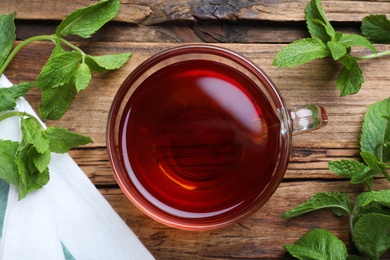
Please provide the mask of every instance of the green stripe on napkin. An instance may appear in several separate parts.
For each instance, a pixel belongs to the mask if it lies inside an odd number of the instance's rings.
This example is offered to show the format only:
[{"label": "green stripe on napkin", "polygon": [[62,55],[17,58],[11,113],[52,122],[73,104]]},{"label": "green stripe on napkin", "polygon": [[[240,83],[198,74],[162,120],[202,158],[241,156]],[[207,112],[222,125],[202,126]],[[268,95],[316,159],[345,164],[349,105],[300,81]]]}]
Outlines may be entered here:
[{"label": "green stripe on napkin", "polygon": [[0,237],[1,239],[3,227],[5,214],[7,205],[8,196],[9,188],[9,184],[3,180],[1,178],[0,181]]},{"label": "green stripe on napkin", "polygon": [[62,244],[62,248],[64,253],[64,256],[66,260],[75,260],[75,259],[71,254],[67,248],[65,247],[63,243],[60,244]]}]

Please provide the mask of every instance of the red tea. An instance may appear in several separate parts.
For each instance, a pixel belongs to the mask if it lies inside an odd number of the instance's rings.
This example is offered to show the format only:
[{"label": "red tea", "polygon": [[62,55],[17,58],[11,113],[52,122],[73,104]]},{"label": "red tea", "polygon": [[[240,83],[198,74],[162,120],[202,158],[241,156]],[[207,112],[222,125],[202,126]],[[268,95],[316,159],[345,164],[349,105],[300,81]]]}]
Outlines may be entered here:
[{"label": "red tea", "polygon": [[129,100],[121,120],[120,147],[123,162],[133,186],[154,207],[175,217],[195,219],[200,218],[214,218],[244,210],[261,196],[262,189],[268,184],[274,171],[279,151],[280,133],[280,121],[267,99],[257,86],[245,75],[236,69],[211,61],[192,60],[180,62],[161,69],[150,76],[137,88]]}]

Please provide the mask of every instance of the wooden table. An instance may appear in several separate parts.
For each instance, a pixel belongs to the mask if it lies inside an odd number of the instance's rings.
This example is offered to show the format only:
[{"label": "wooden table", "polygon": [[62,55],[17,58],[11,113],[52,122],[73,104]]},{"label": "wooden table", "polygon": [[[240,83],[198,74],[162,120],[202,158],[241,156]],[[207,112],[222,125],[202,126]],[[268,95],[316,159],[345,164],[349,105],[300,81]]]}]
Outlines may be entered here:
[{"label": "wooden table", "polygon": [[[130,51],[133,55],[129,63],[117,71],[100,75],[95,75],[89,88],[78,95],[67,114],[59,121],[50,121],[46,124],[61,126],[93,138],[94,143],[71,151],[71,155],[113,207],[157,259],[259,259],[290,258],[283,248],[283,244],[292,243],[309,230],[316,227],[326,228],[345,242],[352,253],[354,249],[350,241],[347,217],[336,217],[328,211],[324,210],[289,220],[282,220],[278,217],[290,208],[307,199],[317,191],[343,191],[352,196],[364,189],[360,186],[351,187],[347,181],[337,177],[328,170],[327,161],[344,158],[359,159],[359,139],[362,120],[367,107],[371,104],[390,96],[390,58],[360,62],[365,76],[365,83],[359,94],[340,98],[335,82],[340,66],[329,60],[318,60],[297,68],[283,69],[272,66],[272,61],[278,51],[289,42],[308,36],[304,20],[304,9],[309,0],[254,1],[222,0],[207,1],[123,0],[123,4],[115,22],[111,22],[89,40],[70,39],[86,52],[94,55]],[[329,116],[328,126],[315,132],[294,136],[292,158],[282,184],[267,204],[251,217],[233,226],[215,231],[195,233],[178,230],[161,225],[143,214],[130,203],[120,190],[113,177],[106,152],[105,127],[108,110],[111,102],[121,83],[134,68],[153,54],[170,47],[193,42],[202,42],[216,44],[236,51],[250,58],[267,72],[279,88],[289,106],[311,103],[316,103],[327,108]],[[17,37],[19,41],[34,35],[54,33],[55,27],[65,15],[75,9],[96,2],[92,0],[0,0],[0,13],[16,11]],[[358,33],[361,19],[368,14],[390,13],[390,0],[364,1],[323,1],[323,6],[335,28],[343,32]],[[4,73],[14,83],[34,80],[53,48],[50,42],[33,43],[22,50]],[[41,94],[35,90],[29,92],[27,98],[36,109]],[[388,188],[389,184],[381,178],[375,181],[374,189]],[[377,45],[380,50],[390,50],[390,46]],[[367,51],[358,49],[362,54]]]}]

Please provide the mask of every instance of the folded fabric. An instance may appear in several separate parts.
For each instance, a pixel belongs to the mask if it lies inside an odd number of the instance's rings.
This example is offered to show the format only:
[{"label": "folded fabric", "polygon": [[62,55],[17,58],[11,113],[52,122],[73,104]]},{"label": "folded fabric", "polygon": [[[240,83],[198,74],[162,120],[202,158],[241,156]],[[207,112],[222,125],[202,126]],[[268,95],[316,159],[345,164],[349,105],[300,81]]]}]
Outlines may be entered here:
[{"label": "folded fabric", "polygon": [[[10,260],[17,259],[124,259],[154,259],[152,256],[126,224],[119,216],[68,154],[52,154],[52,159],[49,167],[50,171],[50,182],[39,190],[30,193],[23,199],[18,201],[17,190],[4,181],[0,180],[0,259]],[[0,122],[0,139],[17,141],[21,141],[20,118],[12,117]],[[19,97],[15,110],[24,111],[36,115],[31,107],[25,99]],[[3,74],[0,78],[0,87],[8,87],[12,85]]]}]

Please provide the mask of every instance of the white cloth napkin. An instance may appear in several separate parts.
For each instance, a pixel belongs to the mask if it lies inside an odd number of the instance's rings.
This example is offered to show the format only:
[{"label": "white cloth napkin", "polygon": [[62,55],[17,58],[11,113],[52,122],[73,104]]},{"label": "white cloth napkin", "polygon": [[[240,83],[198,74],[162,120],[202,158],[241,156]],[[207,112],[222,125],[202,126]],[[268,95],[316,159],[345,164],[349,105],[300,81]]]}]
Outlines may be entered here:
[{"label": "white cloth napkin", "polygon": [[[30,193],[19,202],[17,190],[0,179],[0,259],[8,260],[21,259],[48,259],[52,260],[61,259],[143,259],[154,259],[153,257],[90,181],[68,154],[52,154],[52,160],[49,167],[50,171],[50,182],[39,190]],[[0,122],[0,139],[21,141],[20,118],[13,117]],[[36,115],[31,107],[25,99],[18,98],[16,110],[23,111]],[[0,87],[8,87],[12,85],[3,74],[0,78]]]}]

